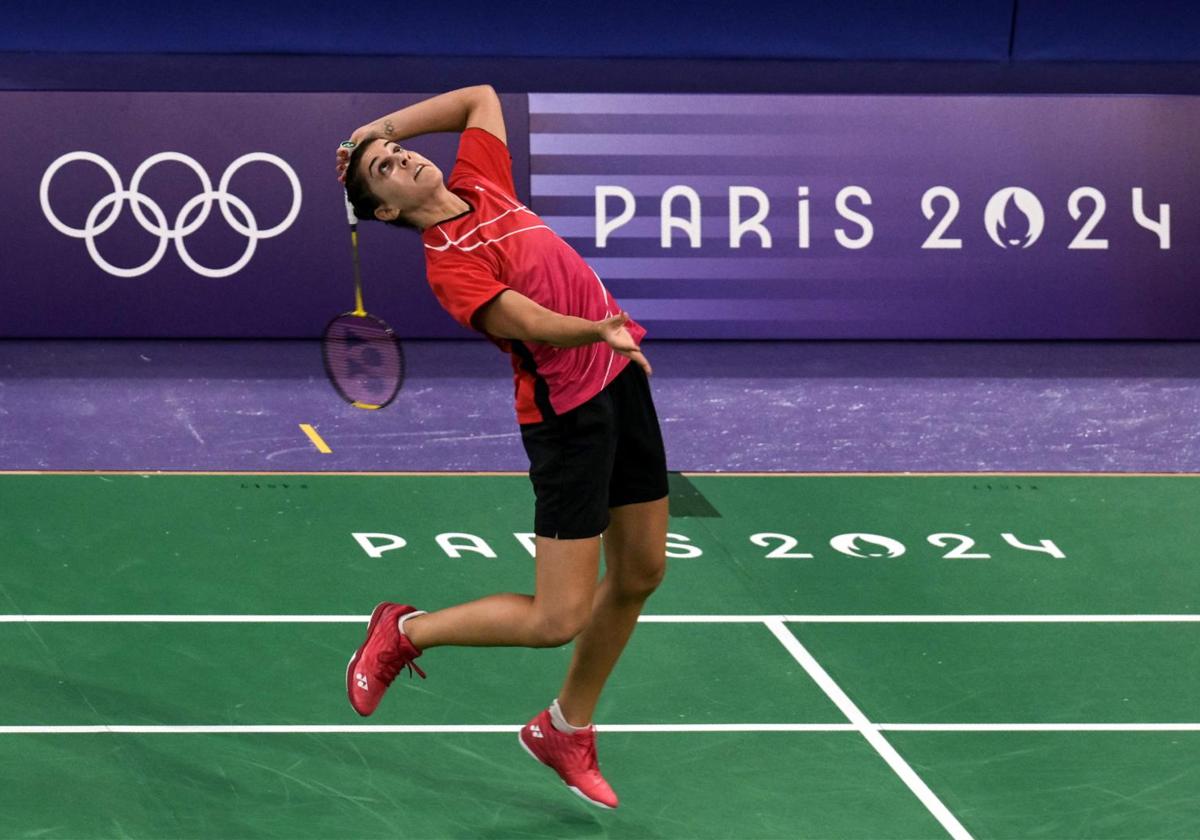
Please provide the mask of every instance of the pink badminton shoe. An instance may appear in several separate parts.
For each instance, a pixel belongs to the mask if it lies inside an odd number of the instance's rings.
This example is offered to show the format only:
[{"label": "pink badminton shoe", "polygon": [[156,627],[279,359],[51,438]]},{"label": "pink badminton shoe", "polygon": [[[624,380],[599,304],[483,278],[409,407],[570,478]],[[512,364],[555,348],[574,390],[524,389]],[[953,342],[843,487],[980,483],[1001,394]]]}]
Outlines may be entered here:
[{"label": "pink badminton shoe", "polygon": [[548,708],[543,711],[521,729],[519,735],[520,744],[530,755],[555,771],[572,792],[594,805],[607,809],[617,809],[618,798],[600,772],[597,761],[594,725],[576,734],[563,733],[554,728]]},{"label": "pink badminton shoe", "polygon": [[410,676],[414,670],[424,679],[426,674],[412,661],[422,654],[406,636],[399,633],[397,622],[401,616],[418,611],[412,606],[383,602],[375,607],[368,626],[366,639],[349,661],[346,672],[347,690],[350,703],[359,715],[368,716],[374,712],[388,688],[402,668],[407,668]]}]

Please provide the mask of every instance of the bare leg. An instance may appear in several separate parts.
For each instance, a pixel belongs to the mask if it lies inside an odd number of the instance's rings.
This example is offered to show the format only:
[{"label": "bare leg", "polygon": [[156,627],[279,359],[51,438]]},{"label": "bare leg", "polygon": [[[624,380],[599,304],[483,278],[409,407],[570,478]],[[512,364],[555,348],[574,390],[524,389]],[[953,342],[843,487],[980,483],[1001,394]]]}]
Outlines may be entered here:
[{"label": "bare leg", "polygon": [[589,623],[576,640],[572,662],[558,698],[563,715],[570,724],[581,726],[590,723],[602,689],[633,631],[646,600],[661,582],[665,569],[665,548],[669,501],[664,498],[656,501],[613,508],[610,527],[604,536],[606,574],[596,591]]},{"label": "bare leg", "polygon": [[550,647],[564,645],[577,635],[589,620],[599,565],[600,537],[562,541],[538,536],[536,540],[536,576],[535,595],[502,593],[412,618],[405,623],[405,634],[421,650],[444,645]]}]

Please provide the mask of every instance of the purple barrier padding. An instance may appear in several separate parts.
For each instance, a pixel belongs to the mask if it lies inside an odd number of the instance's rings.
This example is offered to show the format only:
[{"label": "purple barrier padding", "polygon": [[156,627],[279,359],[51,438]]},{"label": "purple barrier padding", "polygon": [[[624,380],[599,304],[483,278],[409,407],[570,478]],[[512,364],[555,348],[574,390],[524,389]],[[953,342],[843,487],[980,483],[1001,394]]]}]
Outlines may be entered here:
[{"label": "purple barrier padding", "polygon": [[[337,143],[359,125],[429,94],[265,94],[0,92],[0,180],[6,185],[0,213],[0,337],[317,337],[330,317],[354,307],[351,256],[342,191],[333,171]],[[366,308],[391,323],[400,335],[412,337],[461,337],[467,334],[438,306],[425,282],[423,250],[417,234],[373,222],[359,225]],[[503,99],[519,191],[528,184],[526,96],[506,95]],[[457,146],[456,133],[418,138],[411,144],[449,173]],[[135,194],[130,191],[140,166],[165,151],[181,156],[146,167]],[[271,156],[233,166],[248,153]]]},{"label": "purple barrier padding", "polygon": [[[1200,338],[1200,224],[1200,170],[1194,164],[1200,127],[1200,99],[1192,97],[949,96],[823,96],[530,94],[531,189],[534,209],[581,252],[627,309],[658,337],[777,338]],[[699,203],[699,247],[684,229],[672,229],[669,248],[661,243],[664,194],[674,186],[671,214],[691,219],[689,194]],[[733,187],[749,193],[735,202],[743,222],[765,206],[764,235],[749,231],[732,247]],[[1135,190],[1140,190],[1142,222],[1137,219]],[[613,194],[598,208],[602,188]]]}]

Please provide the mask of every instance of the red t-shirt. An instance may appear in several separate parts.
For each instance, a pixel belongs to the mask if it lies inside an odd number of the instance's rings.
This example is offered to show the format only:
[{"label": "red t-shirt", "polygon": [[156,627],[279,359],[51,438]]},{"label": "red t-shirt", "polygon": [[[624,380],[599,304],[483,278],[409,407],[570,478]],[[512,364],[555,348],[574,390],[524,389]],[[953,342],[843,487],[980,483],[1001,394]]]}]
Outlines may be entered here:
[{"label": "red t-shirt", "polygon": [[[456,161],[446,186],[469,203],[473,210],[422,231],[428,280],[439,302],[461,325],[479,330],[472,320],[479,308],[509,288],[554,312],[595,321],[620,313],[620,306],[607,291],[599,277],[567,243],[547,227],[541,219],[516,199],[509,152],[503,141],[481,128],[470,128],[462,133]],[[572,348],[557,348],[541,342],[511,341],[489,336],[502,350],[512,354],[516,411],[519,423],[535,423],[544,419],[539,403],[547,398],[555,414],[565,413],[594,397],[630,363],[603,341]],[[632,320],[626,326],[635,341],[640,342],[646,331]]]}]

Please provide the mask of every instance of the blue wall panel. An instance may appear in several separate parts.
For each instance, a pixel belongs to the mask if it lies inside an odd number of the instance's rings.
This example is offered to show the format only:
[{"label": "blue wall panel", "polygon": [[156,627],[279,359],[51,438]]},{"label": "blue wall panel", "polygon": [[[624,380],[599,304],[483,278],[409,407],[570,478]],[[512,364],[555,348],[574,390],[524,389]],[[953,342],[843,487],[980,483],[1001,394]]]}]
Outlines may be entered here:
[{"label": "blue wall panel", "polygon": [[1092,0],[1020,0],[1013,57],[1020,60],[1099,61],[1200,61],[1200,4],[1192,0],[1155,0],[1151,2],[1096,2]]},{"label": "blue wall panel", "polygon": [[1007,58],[1013,0],[932,3],[919,0],[820,2],[760,2],[751,4],[629,0],[575,5],[548,0],[502,3],[467,0],[450,3],[325,2],[320,4],[218,0],[183,7],[173,3],[106,3],[69,1],[52,5],[9,4],[0,27],[0,51],[171,53],[268,53],[490,56],[638,57],[993,60]]},{"label": "blue wall panel", "polygon": [[949,60],[1200,61],[1200,4],[1192,0],[1097,2],[1093,0],[978,0],[954,2],[846,0],[840,3],[769,0],[752,4],[624,0],[604,3],[572,4],[543,0],[502,3],[464,0],[451,4],[326,3],[226,0],[190,4],[84,2],[69,0],[51,5],[4,2],[0,7],[0,52],[275,54],[641,58],[860,60]]},{"label": "blue wall panel", "polygon": [[967,2],[848,0],[841,3],[769,0],[752,4],[625,0],[602,3],[573,4],[542,0],[502,3],[468,0],[442,4],[334,3],[222,0],[187,5],[143,2],[111,3],[68,0],[53,5],[5,2],[0,3],[0,53],[233,54],[570,58],[636,58],[972,61],[1200,61],[1200,3],[1190,0],[1099,2],[1092,0],[974,0]]}]

